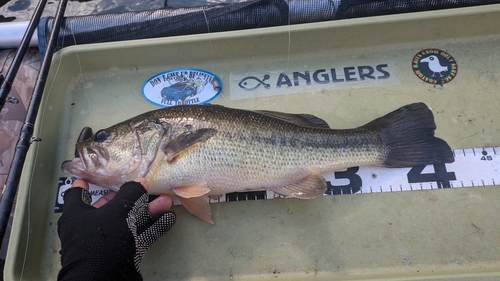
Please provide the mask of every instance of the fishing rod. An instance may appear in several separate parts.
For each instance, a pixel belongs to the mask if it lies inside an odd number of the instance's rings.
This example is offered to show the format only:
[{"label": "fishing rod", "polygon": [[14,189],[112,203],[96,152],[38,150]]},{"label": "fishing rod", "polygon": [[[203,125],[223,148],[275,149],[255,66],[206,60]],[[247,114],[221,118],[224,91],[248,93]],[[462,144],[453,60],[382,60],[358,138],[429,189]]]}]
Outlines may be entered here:
[{"label": "fishing rod", "polygon": [[10,168],[5,187],[3,191],[3,195],[0,200],[0,239],[4,238],[10,215],[14,200],[17,190],[22,170],[29,147],[35,141],[41,140],[33,136],[34,125],[45,86],[47,77],[61,26],[68,0],[61,0],[57,9],[54,26],[51,32],[46,52],[44,54],[40,69],[33,91],[32,98],[27,113],[24,124],[21,130],[21,135],[17,143],[13,161]]},{"label": "fishing rod", "polygon": [[25,54],[30,45],[31,40],[40,20],[42,13],[47,2],[47,0],[40,0],[31,19],[25,32],[15,56],[4,78],[0,80],[0,112],[4,106],[8,96],[14,80],[20,67]]}]

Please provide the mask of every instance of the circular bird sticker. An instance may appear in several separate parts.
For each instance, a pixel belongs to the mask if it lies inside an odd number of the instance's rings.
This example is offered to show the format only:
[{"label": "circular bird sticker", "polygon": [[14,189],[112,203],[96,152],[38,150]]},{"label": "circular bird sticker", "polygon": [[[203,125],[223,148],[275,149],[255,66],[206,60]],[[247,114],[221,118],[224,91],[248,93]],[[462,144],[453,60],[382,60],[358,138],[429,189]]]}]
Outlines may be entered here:
[{"label": "circular bird sticker", "polygon": [[419,52],[413,57],[412,64],[413,71],[418,78],[425,82],[432,84],[444,84],[453,80],[457,74],[458,66],[456,60],[447,52],[437,49],[426,49]]}]

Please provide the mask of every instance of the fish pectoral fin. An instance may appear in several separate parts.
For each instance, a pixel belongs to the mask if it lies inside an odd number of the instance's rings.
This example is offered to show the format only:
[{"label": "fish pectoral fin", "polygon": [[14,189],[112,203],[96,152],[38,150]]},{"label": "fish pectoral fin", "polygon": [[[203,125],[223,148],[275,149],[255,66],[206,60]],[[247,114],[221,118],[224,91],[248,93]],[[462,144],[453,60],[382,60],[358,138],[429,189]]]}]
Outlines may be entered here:
[{"label": "fish pectoral fin", "polygon": [[271,190],[281,195],[286,196],[290,196],[295,198],[306,199],[310,199],[318,197],[324,194],[327,188],[326,180],[324,178],[320,173],[314,172],[310,172],[307,176],[296,182],[280,187],[276,188],[272,188]]},{"label": "fish pectoral fin", "polygon": [[193,185],[189,185],[179,186],[172,189],[173,192],[179,197],[189,199],[189,198],[198,197],[205,195],[210,192],[210,190],[207,186],[207,182],[200,182],[200,183]]},{"label": "fish pectoral fin", "polygon": [[209,200],[208,195],[204,195],[199,197],[185,198],[179,196],[178,198],[179,200],[186,209],[191,213],[201,219],[209,223],[213,224],[213,222],[211,218],[211,209],[209,205]]},{"label": "fish pectoral fin", "polygon": [[168,162],[172,162],[176,156],[186,149],[195,145],[206,141],[212,137],[217,133],[217,130],[210,128],[203,128],[190,132],[186,132],[181,134],[166,144],[164,148],[163,147],[163,151],[167,156]]}]

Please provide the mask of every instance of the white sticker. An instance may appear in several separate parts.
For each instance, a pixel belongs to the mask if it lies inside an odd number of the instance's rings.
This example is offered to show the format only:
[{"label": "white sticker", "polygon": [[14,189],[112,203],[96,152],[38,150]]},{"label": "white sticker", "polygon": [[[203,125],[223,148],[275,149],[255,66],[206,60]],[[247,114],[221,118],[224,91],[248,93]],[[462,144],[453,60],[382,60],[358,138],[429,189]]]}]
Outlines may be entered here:
[{"label": "white sticker", "polygon": [[[56,204],[55,202],[54,212],[59,213],[57,212],[62,212],[63,207],[64,203],[64,194],[71,186],[73,182],[74,178],[64,177],[60,177],[58,184],[58,190],[56,198]],[[93,204],[100,198],[110,192],[110,188],[101,187],[93,184],[89,184],[89,192],[91,196],[91,204]]]},{"label": "white sticker", "polygon": [[230,100],[238,100],[301,93],[319,92],[318,91],[354,88],[381,87],[401,84],[399,77],[395,60],[391,57],[381,57],[362,60],[347,60],[343,61],[339,60],[329,65],[325,64],[314,67],[305,67],[301,69],[294,69],[285,71],[276,69],[264,69],[258,72],[234,72],[230,74]]},{"label": "white sticker", "polygon": [[156,75],[147,80],[143,86],[142,91],[143,97],[148,101],[158,106],[164,107],[180,105],[201,104],[208,102],[215,98],[222,91],[222,82],[216,75],[206,71],[195,69],[174,69]]}]

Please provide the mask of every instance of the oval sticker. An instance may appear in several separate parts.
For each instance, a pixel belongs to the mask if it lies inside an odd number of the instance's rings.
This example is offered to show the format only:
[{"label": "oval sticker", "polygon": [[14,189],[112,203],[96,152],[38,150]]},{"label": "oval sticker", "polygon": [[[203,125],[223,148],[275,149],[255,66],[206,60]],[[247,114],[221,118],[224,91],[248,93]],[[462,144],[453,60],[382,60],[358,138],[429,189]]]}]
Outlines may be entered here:
[{"label": "oval sticker", "polygon": [[142,91],[143,97],[148,101],[158,106],[165,107],[178,105],[201,104],[208,102],[215,98],[222,91],[222,81],[215,75],[206,71],[195,69],[174,69],[156,75],[147,80],[143,86]]}]

